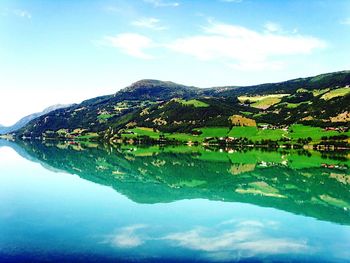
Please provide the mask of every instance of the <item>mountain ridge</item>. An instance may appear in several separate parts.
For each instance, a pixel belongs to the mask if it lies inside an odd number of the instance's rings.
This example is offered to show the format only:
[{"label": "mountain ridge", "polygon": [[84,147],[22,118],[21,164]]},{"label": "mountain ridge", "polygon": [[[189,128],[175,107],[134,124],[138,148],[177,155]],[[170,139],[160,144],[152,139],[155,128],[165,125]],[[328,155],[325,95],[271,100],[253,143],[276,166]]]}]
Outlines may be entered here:
[{"label": "mountain ridge", "polygon": [[8,126],[0,125],[0,135],[13,132],[23,127],[29,123],[30,121],[35,119],[41,116],[51,112],[57,109],[63,108],[71,106],[71,104],[65,104],[67,105],[61,104],[57,104],[48,107],[43,110],[43,111],[31,114],[24,117],[19,120],[14,124],[10,126]]},{"label": "mountain ridge", "polygon": [[330,120],[341,120],[340,125],[350,126],[347,119],[338,116],[346,116],[350,109],[350,71],[339,71],[341,72],[328,73],[306,78],[301,78],[275,83],[271,83],[249,86],[234,86],[207,88],[200,88],[179,84],[169,81],[146,79],[135,82],[113,94],[98,97],[86,100],[79,104],[75,104],[63,109],[57,109],[41,116],[31,121],[24,127],[16,132],[16,136],[33,137],[41,137],[46,132],[56,132],[62,129],[74,130],[80,129],[94,133],[104,134],[108,131],[118,132],[132,126],[140,126],[166,132],[190,132],[196,128],[211,126],[232,127],[230,119],[233,115],[251,119],[257,123],[276,125],[289,125],[295,123],[302,123],[314,126],[336,125]]}]

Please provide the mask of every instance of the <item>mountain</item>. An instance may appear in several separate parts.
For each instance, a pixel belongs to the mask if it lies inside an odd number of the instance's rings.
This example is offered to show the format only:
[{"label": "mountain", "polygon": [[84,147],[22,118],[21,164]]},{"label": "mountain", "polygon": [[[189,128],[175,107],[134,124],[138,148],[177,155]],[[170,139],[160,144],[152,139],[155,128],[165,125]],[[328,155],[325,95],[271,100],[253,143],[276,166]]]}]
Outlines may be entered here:
[{"label": "mountain", "polygon": [[144,127],[163,132],[191,132],[195,129],[205,127],[225,127],[230,128],[235,125],[258,124],[268,124],[276,126],[291,125],[297,123],[323,127],[334,126],[349,126],[350,116],[350,70],[332,73],[324,74],[313,77],[296,79],[278,83],[273,83],[243,87],[233,86],[208,88],[204,89],[174,83],[169,81],[149,80],[138,81],[114,94],[95,98],[64,108],[54,110],[31,121],[27,125],[16,132],[17,136],[34,137],[51,136],[55,137],[63,133],[87,133],[102,136],[112,136],[133,127]]},{"label": "mountain", "polygon": [[58,104],[49,107],[45,109],[41,112],[36,113],[26,116],[22,118],[13,125],[8,127],[0,125],[0,135],[3,134],[11,133],[19,129],[20,129],[26,125],[31,121],[39,117],[57,109],[66,108],[64,107],[68,107],[71,105],[64,105]]},{"label": "mountain", "polygon": [[232,86],[224,87],[220,87],[209,90],[209,95],[213,91],[218,93],[223,96],[227,96],[247,94],[272,94],[278,93],[282,94],[289,93],[295,93],[298,89],[302,88],[309,91],[316,90],[320,90],[329,88],[334,87],[344,87],[350,84],[350,71],[348,70],[346,71],[342,71],[331,73],[322,74],[312,77],[303,78],[299,78],[277,83],[269,83],[257,85],[242,87]]},{"label": "mountain", "polygon": [[115,96],[120,100],[169,100],[177,97],[181,98],[188,99],[196,97],[201,93],[201,89],[195,87],[191,87],[183,85],[168,81],[163,81],[146,79],[138,81],[116,93]]}]

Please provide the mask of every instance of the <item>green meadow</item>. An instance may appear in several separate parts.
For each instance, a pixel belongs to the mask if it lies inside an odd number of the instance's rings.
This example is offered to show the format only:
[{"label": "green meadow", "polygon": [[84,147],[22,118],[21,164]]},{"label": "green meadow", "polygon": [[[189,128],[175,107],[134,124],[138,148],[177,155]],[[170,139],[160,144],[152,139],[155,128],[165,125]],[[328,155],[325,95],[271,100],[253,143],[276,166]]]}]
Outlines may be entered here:
[{"label": "green meadow", "polygon": [[349,93],[350,93],[350,87],[347,86],[347,87],[335,89],[328,92],[323,95],[322,96],[321,98],[325,100],[329,100],[336,97],[344,96]]},{"label": "green meadow", "polygon": [[[225,138],[230,137],[238,139],[246,138],[254,143],[266,140],[275,141],[288,141],[292,143],[296,143],[301,139],[310,141],[309,143],[314,144],[320,142],[323,137],[327,137],[341,135],[345,135],[350,136],[350,132],[326,131],[319,127],[312,127],[299,124],[295,124],[290,126],[288,130],[282,129],[260,129],[256,127],[240,126],[235,126],[230,129],[226,127],[206,127],[194,129],[197,134],[183,133],[163,133],[151,128],[141,127],[137,127],[128,130],[122,134],[122,138],[130,139],[145,136],[156,140],[162,137],[171,140],[182,142],[197,142],[202,143],[209,139]],[[96,134],[91,135],[89,134],[85,136],[81,136],[87,139],[91,136],[92,137],[96,136]]]},{"label": "green meadow", "polygon": [[209,107],[209,105],[208,104],[196,99],[188,100],[179,99],[178,101],[182,104],[184,105],[188,105],[193,106],[198,108],[199,107]]}]

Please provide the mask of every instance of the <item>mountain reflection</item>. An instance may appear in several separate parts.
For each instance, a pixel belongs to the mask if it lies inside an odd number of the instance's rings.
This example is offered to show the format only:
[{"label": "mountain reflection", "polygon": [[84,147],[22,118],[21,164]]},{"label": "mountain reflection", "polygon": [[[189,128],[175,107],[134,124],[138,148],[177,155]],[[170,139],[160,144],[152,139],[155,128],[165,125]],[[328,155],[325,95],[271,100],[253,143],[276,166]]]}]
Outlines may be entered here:
[{"label": "mountain reflection", "polygon": [[246,150],[221,150],[182,146],[162,148],[158,146],[147,147],[135,146],[124,146],[116,147],[93,144],[80,144],[64,142],[57,143],[51,142],[42,143],[34,142],[15,142],[0,141],[0,146],[8,146],[13,148],[23,157],[42,164],[45,168],[75,174],[84,179],[103,185],[112,187],[117,191],[135,202],[152,204],[157,203],[172,202],[177,200],[198,198],[231,202],[251,203],[259,206],[270,207],[323,220],[350,225],[350,167],[349,155],[323,156],[318,152],[295,151],[266,151],[254,149]]}]

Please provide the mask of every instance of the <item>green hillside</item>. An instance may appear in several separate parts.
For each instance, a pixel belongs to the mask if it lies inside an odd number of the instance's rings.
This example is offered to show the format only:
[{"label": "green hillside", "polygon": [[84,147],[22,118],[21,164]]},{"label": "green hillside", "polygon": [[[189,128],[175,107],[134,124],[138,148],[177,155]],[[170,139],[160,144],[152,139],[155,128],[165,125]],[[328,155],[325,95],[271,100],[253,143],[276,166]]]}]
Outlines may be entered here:
[{"label": "green hillside", "polygon": [[[64,109],[58,109],[33,120],[23,128],[15,132],[15,136],[33,138],[90,139],[108,140],[115,138],[134,138],[136,134],[142,136],[150,136],[146,134],[136,133],[132,129],[139,127],[149,128],[154,131],[153,138],[158,140],[160,135],[171,139],[184,138],[191,136],[210,137],[223,137],[221,133],[204,136],[201,128],[221,127],[230,131],[226,135],[230,137],[245,137],[254,141],[261,139],[285,141],[310,138],[318,142],[328,136],[333,136],[332,140],[342,140],[346,145],[350,120],[350,71],[342,71],[309,78],[297,79],[279,83],[266,84],[244,87],[220,87],[204,89],[155,80],[145,80],[139,81],[113,95],[103,96],[91,99]],[[294,124],[305,125],[302,127],[319,127],[318,132],[327,129],[338,129],[334,133],[321,132],[315,137],[311,132],[300,137],[290,134],[291,128]],[[254,133],[251,126],[256,126]],[[340,138],[333,137],[341,134]]]}]

